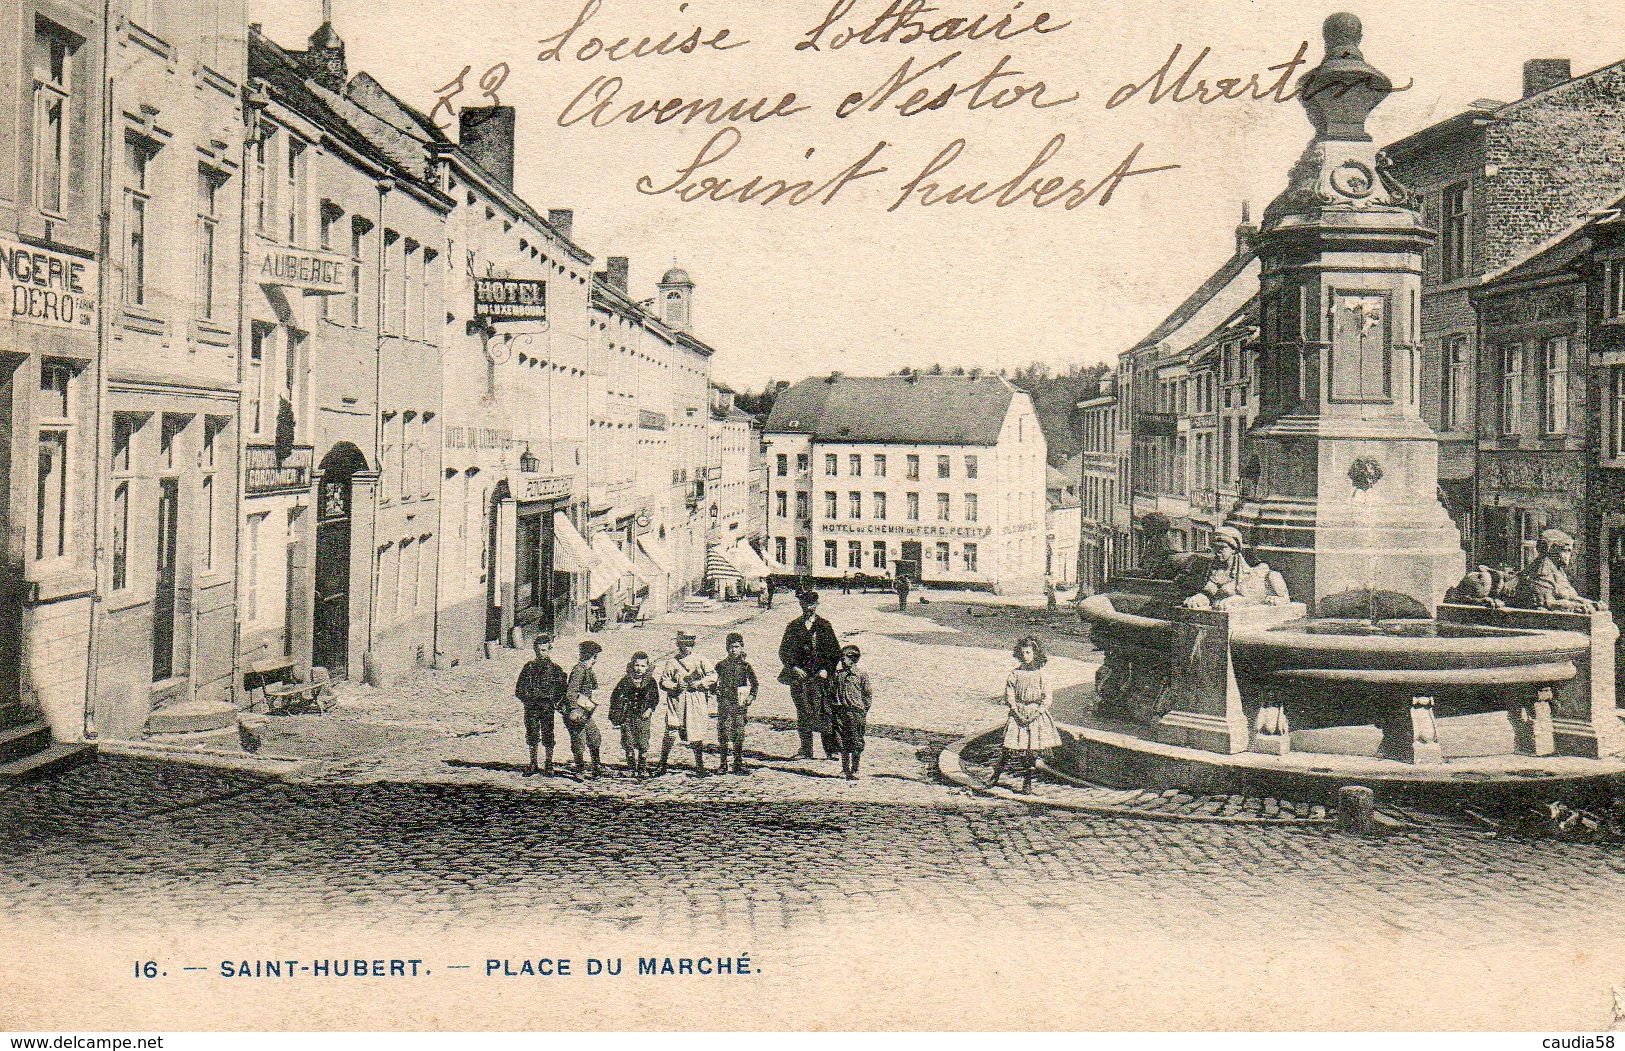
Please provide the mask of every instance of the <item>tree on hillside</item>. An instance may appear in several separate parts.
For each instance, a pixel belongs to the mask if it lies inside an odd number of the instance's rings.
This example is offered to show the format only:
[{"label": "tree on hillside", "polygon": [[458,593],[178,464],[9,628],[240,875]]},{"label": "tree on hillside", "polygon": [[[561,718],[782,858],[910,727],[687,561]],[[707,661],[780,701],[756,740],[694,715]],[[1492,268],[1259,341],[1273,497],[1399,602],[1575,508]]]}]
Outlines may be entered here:
[{"label": "tree on hillside", "polygon": [[754,393],[747,390],[736,394],[734,403],[742,410],[763,420],[770,413],[779,394],[790,386],[789,381],[777,380],[767,382],[760,392]]}]

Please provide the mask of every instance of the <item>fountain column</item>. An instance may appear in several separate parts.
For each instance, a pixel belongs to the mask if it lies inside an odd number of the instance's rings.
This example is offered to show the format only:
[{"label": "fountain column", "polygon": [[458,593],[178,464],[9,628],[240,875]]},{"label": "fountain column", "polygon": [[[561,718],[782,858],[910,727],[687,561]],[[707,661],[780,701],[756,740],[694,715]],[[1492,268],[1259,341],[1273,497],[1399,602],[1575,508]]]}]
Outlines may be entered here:
[{"label": "fountain column", "polygon": [[1316,135],[1291,171],[1287,189],[1268,206],[1256,243],[1261,263],[1260,412],[1250,436],[1246,499],[1231,520],[1246,531],[1259,555],[1285,576],[1292,595],[1317,612],[1326,597],[1374,586],[1412,596],[1431,611],[1465,571],[1459,533],[1438,499],[1436,435],[1420,416],[1422,252],[1434,239],[1402,188],[1383,178],[1365,119],[1392,88],[1389,79],[1365,62],[1360,50],[1361,24],[1353,14],[1333,14],[1324,23],[1326,58],[1298,84],[1298,95]]}]

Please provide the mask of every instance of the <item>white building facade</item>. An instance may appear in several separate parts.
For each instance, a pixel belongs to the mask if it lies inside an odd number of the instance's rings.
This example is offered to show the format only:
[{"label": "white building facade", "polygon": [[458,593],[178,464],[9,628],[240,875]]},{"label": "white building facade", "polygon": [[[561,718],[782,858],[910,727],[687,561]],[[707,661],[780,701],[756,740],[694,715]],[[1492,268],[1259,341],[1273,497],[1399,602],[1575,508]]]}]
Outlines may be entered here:
[{"label": "white building facade", "polygon": [[777,572],[833,581],[849,575],[894,576],[901,572],[928,586],[1029,594],[1042,589],[1046,552],[1045,501],[1045,443],[1029,396],[998,376],[942,376],[846,377],[835,375],[803,381],[782,392],[764,429],[768,498],[767,555]]}]

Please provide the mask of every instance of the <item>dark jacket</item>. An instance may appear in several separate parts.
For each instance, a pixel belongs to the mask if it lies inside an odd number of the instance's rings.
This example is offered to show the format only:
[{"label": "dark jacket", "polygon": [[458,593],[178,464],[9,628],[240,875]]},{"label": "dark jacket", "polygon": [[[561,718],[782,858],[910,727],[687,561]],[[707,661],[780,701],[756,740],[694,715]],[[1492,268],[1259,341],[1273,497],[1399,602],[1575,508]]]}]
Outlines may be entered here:
[{"label": "dark jacket", "polygon": [[529,660],[522,668],[515,687],[515,696],[527,707],[546,707],[559,708],[564,700],[568,679],[562,668],[549,658]]},{"label": "dark jacket", "polygon": [[647,676],[641,684],[636,683],[629,674],[622,677],[612,691],[608,719],[611,725],[619,726],[631,718],[646,718],[658,705],[660,700],[658,684],[653,676]]},{"label": "dark jacket", "polygon": [[811,674],[821,671],[833,672],[841,659],[840,645],[830,622],[821,616],[815,616],[811,630],[806,629],[803,618],[797,616],[785,629],[779,650],[779,660],[786,668],[799,668]]}]

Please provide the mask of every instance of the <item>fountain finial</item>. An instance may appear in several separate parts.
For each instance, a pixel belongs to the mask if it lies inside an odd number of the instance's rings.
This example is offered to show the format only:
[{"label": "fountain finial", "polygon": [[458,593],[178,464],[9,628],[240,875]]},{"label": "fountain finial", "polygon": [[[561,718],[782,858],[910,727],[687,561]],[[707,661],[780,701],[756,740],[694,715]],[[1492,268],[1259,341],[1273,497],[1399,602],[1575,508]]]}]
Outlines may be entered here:
[{"label": "fountain finial", "polygon": [[1342,12],[1329,15],[1322,24],[1326,55],[1320,64],[1300,78],[1298,95],[1316,132],[1316,141],[1372,141],[1364,126],[1367,117],[1392,89],[1392,81],[1365,61],[1359,46],[1364,35],[1360,19],[1351,13]]},{"label": "fountain finial", "polygon": [[1323,37],[1328,57],[1363,59],[1359,47],[1363,34],[1363,27],[1359,18],[1350,12],[1337,12],[1328,16],[1323,22]]}]

